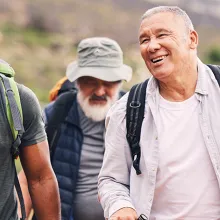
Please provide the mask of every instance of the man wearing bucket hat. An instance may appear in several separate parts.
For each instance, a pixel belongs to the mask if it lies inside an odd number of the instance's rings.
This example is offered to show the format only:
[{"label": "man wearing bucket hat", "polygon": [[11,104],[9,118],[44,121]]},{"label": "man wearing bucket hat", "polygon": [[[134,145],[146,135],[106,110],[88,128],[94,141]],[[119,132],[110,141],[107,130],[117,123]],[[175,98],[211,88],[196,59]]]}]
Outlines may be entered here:
[{"label": "man wearing bucket hat", "polygon": [[[104,120],[108,110],[121,96],[121,90],[122,80],[129,81],[132,75],[132,69],[123,63],[123,54],[121,48],[115,41],[108,38],[103,38],[90,38],[82,40],[78,46],[77,54],[78,56],[76,61],[69,64],[66,73],[67,77],[71,82],[75,81],[77,88],[77,92],[67,92],[59,96],[56,101],[49,104],[45,109],[45,114],[48,139],[50,144],[52,165],[58,180],[60,192],[62,212],[62,219],[71,220],[104,220],[104,216],[103,211],[98,201],[97,186],[97,178],[102,164],[104,152]],[[57,123],[58,118],[63,118],[62,122]],[[65,107],[65,114],[60,109]]]}]

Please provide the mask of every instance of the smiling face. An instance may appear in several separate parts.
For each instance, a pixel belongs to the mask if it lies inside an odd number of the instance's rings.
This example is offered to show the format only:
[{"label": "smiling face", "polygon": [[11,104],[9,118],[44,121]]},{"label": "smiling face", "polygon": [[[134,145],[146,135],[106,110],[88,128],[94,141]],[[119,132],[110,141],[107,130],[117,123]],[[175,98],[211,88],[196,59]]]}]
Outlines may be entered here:
[{"label": "smiling face", "polygon": [[196,55],[196,50],[198,42],[198,36],[196,32],[187,30],[186,26],[183,19],[179,16],[174,15],[173,13],[167,12],[158,13],[146,18],[141,22],[140,29],[139,38],[141,55],[145,62],[147,67],[154,77],[161,81],[164,81],[171,76],[175,74],[177,75],[183,73],[191,63],[190,60],[195,59]]}]

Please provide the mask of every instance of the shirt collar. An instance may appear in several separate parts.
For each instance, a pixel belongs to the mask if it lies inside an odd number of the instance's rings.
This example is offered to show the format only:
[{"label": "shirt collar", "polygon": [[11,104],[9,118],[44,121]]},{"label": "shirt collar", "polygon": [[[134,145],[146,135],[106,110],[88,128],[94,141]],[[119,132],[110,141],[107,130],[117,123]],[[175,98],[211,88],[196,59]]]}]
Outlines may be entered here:
[{"label": "shirt collar", "polygon": [[212,73],[211,69],[201,62],[202,61],[198,58],[197,64],[198,76],[196,88],[195,92],[202,95],[208,95],[208,78],[207,78],[210,73],[211,71]]}]

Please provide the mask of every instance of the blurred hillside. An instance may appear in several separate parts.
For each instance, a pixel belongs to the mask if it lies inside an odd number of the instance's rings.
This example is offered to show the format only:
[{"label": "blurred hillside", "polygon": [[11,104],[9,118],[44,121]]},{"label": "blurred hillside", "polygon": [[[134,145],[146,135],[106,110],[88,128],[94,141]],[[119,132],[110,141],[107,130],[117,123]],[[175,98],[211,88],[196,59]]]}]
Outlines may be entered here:
[{"label": "blurred hillside", "polygon": [[35,91],[41,101],[47,101],[48,91],[60,77],[64,75],[66,65],[70,62],[75,59],[76,50],[76,46],[81,39],[86,37],[101,36],[105,36],[115,39],[121,46],[124,52],[125,62],[133,67],[134,71],[133,81],[129,84],[124,85],[127,90],[132,84],[144,79],[148,73],[139,54],[137,41],[138,31],[141,16],[147,9],[153,6],[166,4],[173,5],[178,5],[185,9],[189,14],[196,28],[200,35],[200,41],[199,54],[202,59],[205,59],[208,48],[218,43],[220,36],[220,16],[217,12],[220,7],[220,1],[214,0],[154,0],[6,0],[0,0],[0,57],[11,63],[17,73],[16,77],[17,81],[25,84]]}]

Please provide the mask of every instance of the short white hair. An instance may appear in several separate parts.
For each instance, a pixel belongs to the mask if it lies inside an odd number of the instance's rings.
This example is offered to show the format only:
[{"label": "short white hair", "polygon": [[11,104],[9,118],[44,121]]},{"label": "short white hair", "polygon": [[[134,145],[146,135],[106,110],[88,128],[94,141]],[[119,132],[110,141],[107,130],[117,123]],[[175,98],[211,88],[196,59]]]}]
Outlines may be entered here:
[{"label": "short white hair", "polygon": [[161,13],[168,12],[181,17],[185,23],[185,25],[188,31],[194,30],[194,27],[191,20],[185,11],[176,6],[160,6],[149,9],[145,12],[142,17],[142,21],[147,18],[152,17],[150,16],[154,15],[158,13]]}]

